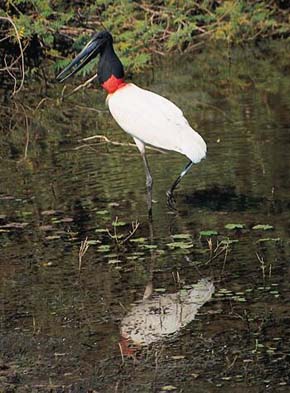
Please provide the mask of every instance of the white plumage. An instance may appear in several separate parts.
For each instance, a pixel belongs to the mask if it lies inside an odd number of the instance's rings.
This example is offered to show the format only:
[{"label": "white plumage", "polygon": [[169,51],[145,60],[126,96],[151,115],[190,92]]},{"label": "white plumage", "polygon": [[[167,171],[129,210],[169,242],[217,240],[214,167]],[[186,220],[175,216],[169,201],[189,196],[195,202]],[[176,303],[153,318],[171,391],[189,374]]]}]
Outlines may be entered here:
[{"label": "white plumage", "polygon": [[159,95],[147,90],[138,87],[134,84],[130,83],[113,93],[108,95],[107,101],[111,114],[122,129],[133,137],[140,151],[144,153],[144,144],[148,144],[162,149],[175,151],[185,155],[193,162],[197,163],[206,156],[206,144],[201,136],[191,128],[188,122],[179,108],[169,100]]}]

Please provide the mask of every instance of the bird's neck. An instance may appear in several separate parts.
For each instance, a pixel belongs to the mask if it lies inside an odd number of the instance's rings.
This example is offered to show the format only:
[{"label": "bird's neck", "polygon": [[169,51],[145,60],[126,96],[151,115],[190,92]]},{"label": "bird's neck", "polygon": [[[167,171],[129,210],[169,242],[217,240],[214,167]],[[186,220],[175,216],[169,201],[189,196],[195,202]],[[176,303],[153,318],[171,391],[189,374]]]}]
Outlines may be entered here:
[{"label": "bird's neck", "polygon": [[123,87],[127,84],[124,79],[124,71],[123,66],[120,60],[116,54],[113,47],[112,43],[108,43],[105,47],[101,53],[98,69],[98,78],[101,85],[109,94],[112,94],[119,89]]},{"label": "bird's neck", "polygon": [[124,79],[125,78],[117,78],[113,73],[105,82],[100,85],[106,90],[108,94],[112,94],[118,90],[119,89],[127,85],[127,84]]}]

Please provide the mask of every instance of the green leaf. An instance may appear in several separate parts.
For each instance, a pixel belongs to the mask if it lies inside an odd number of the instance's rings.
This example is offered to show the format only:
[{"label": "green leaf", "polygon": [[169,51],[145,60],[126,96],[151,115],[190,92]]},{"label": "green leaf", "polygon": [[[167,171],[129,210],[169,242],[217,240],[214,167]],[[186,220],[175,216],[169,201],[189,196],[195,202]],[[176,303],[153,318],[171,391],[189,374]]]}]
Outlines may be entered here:
[{"label": "green leaf", "polygon": [[218,235],[218,232],[214,230],[207,230],[203,231],[200,231],[200,236],[202,236],[209,237]]}]

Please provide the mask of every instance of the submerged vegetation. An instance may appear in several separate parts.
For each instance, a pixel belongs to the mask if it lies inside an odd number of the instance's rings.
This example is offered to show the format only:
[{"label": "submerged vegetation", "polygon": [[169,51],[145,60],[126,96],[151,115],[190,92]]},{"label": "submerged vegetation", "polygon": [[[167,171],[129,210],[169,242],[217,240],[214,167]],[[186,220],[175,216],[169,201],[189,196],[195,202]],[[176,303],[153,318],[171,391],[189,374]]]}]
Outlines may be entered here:
[{"label": "submerged vegetation", "polygon": [[[207,0],[194,1],[172,0],[155,1],[91,0],[74,2],[34,0],[29,2],[25,0],[0,0],[0,17],[1,63],[0,75],[14,79],[19,77],[19,70],[24,76],[24,65],[20,61],[24,59],[31,74],[36,73],[42,59],[52,60],[50,69],[57,71],[67,64],[74,52],[79,51],[94,31],[104,29],[110,30],[115,37],[116,47],[127,69],[137,72],[151,65],[153,54],[163,55],[175,51],[191,51],[201,47],[208,42],[224,41],[229,45],[241,44],[267,38],[288,38],[290,33],[289,13],[290,1],[286,0],[263,1]],[[84,72],[89,72],[94,65],[93,62],[85,68]]]}]

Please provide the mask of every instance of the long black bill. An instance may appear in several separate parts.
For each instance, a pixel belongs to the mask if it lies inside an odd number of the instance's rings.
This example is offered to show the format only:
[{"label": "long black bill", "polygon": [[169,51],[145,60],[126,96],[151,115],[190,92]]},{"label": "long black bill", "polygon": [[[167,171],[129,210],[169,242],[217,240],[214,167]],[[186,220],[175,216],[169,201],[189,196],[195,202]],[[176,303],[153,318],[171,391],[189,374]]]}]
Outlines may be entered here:
[{"label": "long black bill", "polygon": [[82,68],[88,63],[95,57],[96,57],[99,52],[101,44],[100,42],[96,42],[95,40],[91,40],[76,57],[56,78],[59,82],[63,82],[64,81],[73,75]]}]

